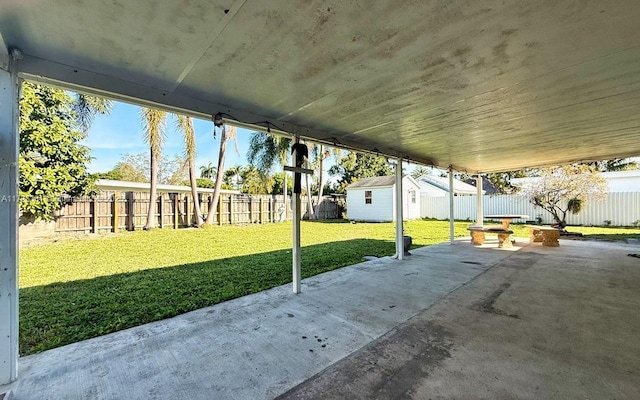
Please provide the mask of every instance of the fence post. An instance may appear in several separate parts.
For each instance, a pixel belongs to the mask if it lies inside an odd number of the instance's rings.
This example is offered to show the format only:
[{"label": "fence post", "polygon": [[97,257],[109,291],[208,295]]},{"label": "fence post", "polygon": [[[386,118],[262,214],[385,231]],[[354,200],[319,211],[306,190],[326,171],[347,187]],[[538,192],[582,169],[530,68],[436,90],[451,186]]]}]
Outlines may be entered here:
[{"label": "fence post", "polygon": [[174,193],[173,201],[174,209],[174,222],[173,220],[174,229],[178,229],[179,225],[179,198],[178,193]]},{"label": "fence post", "polygon": [[127,221],[127,229],[131,231],[135,230],[135,224],[134,203],[134,199],[133,192],[129,191],[127,192],[126,193],[126,199]]},{"label": "fence post", "polygon": [[230,225],[233,225],[233,195],[230,195],[229,198],[229,217]]},{"label": "fence post", "polygon": [[115,233],[118,231],[119,225],[119,192],[114,192],[113,196],[112,211],[112,232]]},{"label": "fence post", "polygon": [[223,203],[223,196],[219,195],[218,206],[218,222],[220,226],[222,225]]},{"label": "fence post", "polygon": [[263,199],[264,198],[260,197],[260,202],[259,219],[261,224],[264,224],[264,220],[263,213],[264,215],[263,204]]},{"label": "fence post", "polygon": [[249,195],[248,209],[249,219],[249,223],[253,223],[252,205],[253,201],[252,202],[253,198],[250,196]]},{"label": "fence post", "polygon": [[208,215],[209,211],[209,207],[211,200],[211,195],[208,194],[204,195],[203,193],[203,199],[204,209],[202,206],[201,209],[203,216],[203,218],[206,219]]},{"label": "fence post", "polygon": [[164,216],[165,218],[164,211],[164,206],[165,198],[164,193],[160,193],[159,197],[160,201],[160,207],[159,211],[160,215],[160,228],[164,228]]},{"label": "fence post", "polygon": [[92,233],[97,233],[98,231],[98,220],[99,220],[97,200],[93,197],[91,200],[91,212],[92,216],[91,223],[92,221],[91,227]]},{"label": "fence post", "polygon": [[193,224],[191,222],[193,218],[192,212],[192,208],[193,208],[191,203],[189,200],[189,195],[185,195],[186,209],[186,216],[185,218],[186,226],[189,227]]}]

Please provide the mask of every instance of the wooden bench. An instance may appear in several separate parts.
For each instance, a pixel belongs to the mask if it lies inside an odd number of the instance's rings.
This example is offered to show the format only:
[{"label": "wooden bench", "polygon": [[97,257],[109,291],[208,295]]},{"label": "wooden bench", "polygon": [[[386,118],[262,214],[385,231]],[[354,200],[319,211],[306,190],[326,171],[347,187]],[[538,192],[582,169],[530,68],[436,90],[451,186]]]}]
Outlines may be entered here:
[{"label": "wooden bench", "polygon": [[555,247],[559,246],[560,229],[552,227],[545,226],[529,225],[525,225],[529,230],[531,243],[538,242],[542,242],[542,246]]},{"label": "wooden bench", "polygon": [[513,234],[513,230],[506,229],[501,226],[473,226],[473,225],[466,228],[470,231],[472,244],[475,245],[483,245],[485,238],[485,234],[497,234],[499,243],[498,246],[500,248],[508,248],[512,247],[512,242],[510,238],[511,234]]}]

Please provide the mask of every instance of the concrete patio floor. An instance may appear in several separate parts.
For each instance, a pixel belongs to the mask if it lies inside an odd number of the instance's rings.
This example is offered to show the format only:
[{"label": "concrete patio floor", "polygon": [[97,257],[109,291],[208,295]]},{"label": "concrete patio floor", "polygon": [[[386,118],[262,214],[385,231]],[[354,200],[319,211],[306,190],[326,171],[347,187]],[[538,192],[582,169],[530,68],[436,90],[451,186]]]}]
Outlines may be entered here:
[{"label": "concrete patio floor", "polygon": [[498,399],[508,398],[637,399],[640,388],[640,259],[626,255],[640,252],[639,245],[562,240],[559,248],[545,248],[521,238],[513,249],[497,249],[495,240],[474,248],[467,240],[416,249],[408,260],[380,259],[329,272],[303,281],[303,294],[293,295],[287,285],[175,317],[26,357],[20,360],[20,379],[11,399],[262,399],[279,397],[289,399],[333,398]]}]

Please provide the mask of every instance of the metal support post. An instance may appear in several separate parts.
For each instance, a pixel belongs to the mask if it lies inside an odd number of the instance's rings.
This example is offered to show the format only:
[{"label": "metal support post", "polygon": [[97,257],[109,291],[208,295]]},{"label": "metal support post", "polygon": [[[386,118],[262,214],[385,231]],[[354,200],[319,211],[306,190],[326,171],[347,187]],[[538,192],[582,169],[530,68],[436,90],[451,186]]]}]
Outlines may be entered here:
[{"label": "metal support post", "polygon": [[292,147],[292,155],[294,167],[284,166],[285,171],[290,171],[294,173],[293,208],[293,220],[292,271],[292,287],[293,293],[297,294],[301,292],[301,263],[300,240],[301,200],[300,202],[301,184],[301,178],[302,174],[312,174],[314,170],[303,168],[304,161],[308,156],[308,148],[299,142],[299,138],[296,136],[296,142]]},{"label": "metal support post", "polygon": [[301,264],[300,241],[300,224],[301,208],[300,193],[293,193],[294,200],[293,215],[293,228],[292,271],[292,289],[293,293],[297,294],[301,292]]},{"label": "metal support post", "polygon": [[395,209],[396,231],[396,258],[399,260],[403,260],[404,256],[404,245],[403,222],[403,207],[402,166],[402,159],[399,158],[397,161],[395,175]]},{"label": "metal support post", "polygon": [[451,165],[449,168],[449,203],[450,201],[449,207],[450,235],[450,244],[454,245],[454,188],[453,171]]},{"label": "metal support post", "polygon": [[483,221],[484,217],[483,210],[483,178],[479,173],[476,177],[477,197],[477,202],[476,225],[479,226],[483,226]]},{"label": "metal support post", "polygon": [[[20,82],[17,76],[15,61],[10,57],[7,64],[0,64],[0,225],[0,260],[0,398],[10,391],[17,379],[18,369],[17,365],[18,361],[18,160],[19,136],[18,132],[19,104],[19,94]],[[3,53],[7,50],[0,48]]]}]

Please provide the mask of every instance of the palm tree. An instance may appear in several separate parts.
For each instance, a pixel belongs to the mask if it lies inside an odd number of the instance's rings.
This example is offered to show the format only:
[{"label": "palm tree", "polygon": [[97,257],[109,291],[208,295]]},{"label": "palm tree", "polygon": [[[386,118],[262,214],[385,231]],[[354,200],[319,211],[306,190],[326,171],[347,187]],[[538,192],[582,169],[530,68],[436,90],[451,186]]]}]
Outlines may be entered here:
[{"label": "palm tree", "polygon": [[[323,190],[325,182],[324,165],[324,160],[328,155],[328,151],[325,152],[324,146],[325,145],[321,144],[313,147],[311,153],[314,160],[312,163],[317,166],[318,174],[318,193],[317,197],[316,206],[317,208],[322,200]],[[316,214],[313,215],[309,214],[310,219],[318,219]],[[311,193],[308,195],[311,196]]]},{"label": "palm tree", "polygon": [[219,199],[222,184],[224,169],[224,162],[226,151],[226,147],[228,140],[235,138],[236,132],[235,127],[223,125],[222,130],[220,148],[219,152],[218,165],[216,173],[216,179],[214,189],[213,198],[209,206],[207,217],[204,223],[212,224],[213,222],[214,211]]},{"label": "palm tree", "polygon": [[161,153],[163,144],[165,137],[165,132],[167,113],[164,111],[148,108],[141,108],[140,112],[144,128],[145,142],[149,143],[150,149],[151,168],[150,179],[150,201],[147,216],[147,221],[143,229],[150,230],[156,226],[156,190],[158,174],[158,159]]},{"label": "palm tree", "polygon": [[[317,196],[316,207],[319,205],[322,200],[323,192],[326,181],[326,176],[324,170],[324,161],[332,155],[337,158],[340,154],[340,150],[320,144],[312,147],[310,151],[312,160],[310,163],[314,169],[316,169],[318,174],[317,176],[318,192]],[[316,213],[312,215],[310,213],[310,218],[317,219],[318,215],[317,214],[318,210],[316,209]]]},{"label": "palm tree", "polygon": [[205,166],[200,166],[200,178],[213,179],[213,178],[216,173],[216,168],[211,161]]},{"label": "palm tree", "polygon": [[75,97],[75,101],[73,105],[73,110],[76,114],[76,120],[82,131],[86,133],[91,125],[96,114],[109,115],[113,108],[113,101],[105,98],[77,93]]},{"label": "palm tree", "polygon": [[[288,163],[289,151],[291,144],[291,139],[286,137],[272,135],[267,133],[253,132],[249,144],[249,149],[247,155],[247,160],[252,164],[263,174],[268,175],[276,161],[283,167]],[[283,191],[285,207],[288,207],[287,196],[287,192],[288,184],[287,179],[288,175],[285,171],[284,176],[284,187]]]},{"label": "palm tree", "polygon": [[[88,130],[97,114],[106,115],[110,114],[113,108],[113,101],[105,98],[77,93],[73,108],[75,112],[78,125],[86,132]],[[197,184],[195,179],[195,165],[191,165],[195,156],[195,134],[192,119],[188,117],[176,115],[178,129],[183,132],[185,140],[185,151],[188,159],[191,189],[195,207],[194,211],[197,215],[196,219],[198,226],[202,224],[202,217],[197,196]],[[147,118],[147,111],[164,114],[161,122],[158,127],[162,132],[166,119],[166,114],[157,110],[146,109],[142,108],[141,114],[145,124],[145,131],[146,139],[152,139],[149,135],[149,122],[157,123]],[[157,180],[157,167],[160,150],[156,154],[156,160],[153,159],[154,151],[152,147],[151,151],[152,157],[151,163],[153,172],[153,164],[155,161],[156,178]],[[210,180],[215,173],[215,169],[210,162],[207,173]],[[149,229],[155,226],[155,217],[149,222],[149,216],[144,229]],[[151,198],[155,198],[155,186],[154,181],[152,178]],[[154,203],[150,201],[150,209],[147,216],[154,214]],[[160,144],[164,138],[163,132]],[[150,222],[152,225],[148,226]]]},{"label": "palm tree", "polygon": [[422,166],[418,166],[411,172],[411,176],[416,179],[418,179],[425,175],[428,175],[429,173],[428,169],[426,167]]},{"label": "palm tree", "polygon": [[[308,218],[309,220],[314,219],[314,215],[312,200],[312,194],[311,187],[309,181],[309,174],[305,174],[305,182],[307,194],[307,212]],[[306,163],[306,168],[309,168],[309,161],[307,158]]]},{"label": "palm tree", "polygon": [[223,183],[227,184],[237,190],[242,186],[242,174],[243,168],[239,165],[232,167],[228,168],[224,171],[223,178]]},{"label": "palm tree", "polygon": [[192,119],[193,118],[181,115],[177,115],[177,122],[178,128],[184,133],[185,149],[185,153],[189,167],[189,176],[194,207],[195,224],[198,228],[204,223],[200,207],[197,191],[197,180],[195,162],[196,147],[195,136],[195,132]]}]

